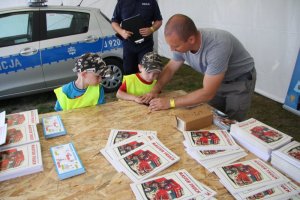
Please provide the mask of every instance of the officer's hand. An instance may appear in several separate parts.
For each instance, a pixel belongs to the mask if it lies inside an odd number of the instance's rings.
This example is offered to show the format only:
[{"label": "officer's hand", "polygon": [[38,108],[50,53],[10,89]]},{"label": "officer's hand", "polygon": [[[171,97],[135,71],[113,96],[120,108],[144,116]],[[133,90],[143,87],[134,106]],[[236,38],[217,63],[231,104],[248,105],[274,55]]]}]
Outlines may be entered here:
[{"label": "officer's hand", "polygon": [[149,109],[152,110],[156,111],[159,110],[165,110],[170,108],[170,102],[169,98],[155,98],[151,100],[149,104]]},{"label": "officer's hand", "polygon": [[151,29],[148,27],[147,28],[143,28],[139,29],[139,33],[144,37],[146,37],[152,34],[153,33]]},{"label": "officer's hand", "polygon": [[148,103],[153,99],[158,97],[158,94],[153,92],[150,92],[142,96],[141,97],[141,101],[146,104],[150,104]]},{"label": "officer's hand", "polygon": [[124,29],[123,29],[120,35],[125,39],[128,39],[132,34],[133,36],[133,32],[128,31]]}]

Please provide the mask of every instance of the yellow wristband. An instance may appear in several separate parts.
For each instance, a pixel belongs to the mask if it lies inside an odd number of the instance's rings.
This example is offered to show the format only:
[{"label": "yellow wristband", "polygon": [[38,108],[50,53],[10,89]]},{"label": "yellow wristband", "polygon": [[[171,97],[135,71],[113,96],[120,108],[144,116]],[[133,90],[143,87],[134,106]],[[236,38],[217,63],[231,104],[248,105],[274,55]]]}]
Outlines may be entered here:
[{"label": "yellow wristband", "polygon": [[155,32],[155,28],[154,30],[153,26],[151,26],[150,29],[152,32],[153,34]]},{"label": "yellow wristband", "polygon": [[175,108],[175,99],[173,98],[171,99],[170,100],[170,108]]}]

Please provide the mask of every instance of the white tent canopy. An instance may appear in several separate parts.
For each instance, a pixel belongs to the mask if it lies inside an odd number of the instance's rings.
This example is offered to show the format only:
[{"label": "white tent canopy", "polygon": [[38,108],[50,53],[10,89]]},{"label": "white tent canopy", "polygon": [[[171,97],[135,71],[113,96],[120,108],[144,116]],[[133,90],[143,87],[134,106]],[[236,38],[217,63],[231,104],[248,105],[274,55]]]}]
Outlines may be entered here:
[{"label": "white tent canopy", "polygon": [[[165,23],[173,14],[180,13],[187,15],[192,18],[198,27],[211,27],[223,29],[233,33],[244,45],[254,58],[258,77],[255,91],[274,100],[283,103],[286,95],[295,64],[300,44],[300,0],[256,0],[252,1],[246,0],[228,0],[224,1],[216,0],[158,0],[158,1],[164,21],[163,25],[158,32],[158,52],[165,57],[171,57],[171,53],[168,46],[165,42],[163,32]],[[90,6],[100,8],[110,19],[117,0],[83,0],[81,6]],[[0,1],[0,8],[17,5],[27,5],[27,0],[12,0],[8,1]],[[59,5],[63,2],[66,5],[78,5],[81,0],[48,0],[48,5]]]}]

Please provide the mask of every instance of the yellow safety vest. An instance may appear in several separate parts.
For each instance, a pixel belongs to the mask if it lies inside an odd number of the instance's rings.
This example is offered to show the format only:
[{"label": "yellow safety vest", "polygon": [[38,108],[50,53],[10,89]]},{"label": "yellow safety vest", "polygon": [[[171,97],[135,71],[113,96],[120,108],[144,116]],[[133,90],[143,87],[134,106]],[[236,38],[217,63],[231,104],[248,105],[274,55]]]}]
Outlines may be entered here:
[{"label": "yellow safety vest", "polygon": [[138,78],[136,74],[132,74],[123,77],[123,82],[125,79],[126,83],[126,89],[128,94],[131,94],[136,96],[140,96],[145,94],[151,91],[151,90],[154,86],[157,81],[155,80],[149,85],[144,83]]},{"label": "yellow safety vest", "polygon": [[54,90],[55,93],[58,101],[60,105],[63,110],[68,110],[85,107],[97,105],[100,94],[99,90],[101,86],[97,85],[98,86],[89,86],[86,91],[83,95],[77,98],[73,99],[68,98],[66,94],[62,91],[62,87],[60,87]]}]

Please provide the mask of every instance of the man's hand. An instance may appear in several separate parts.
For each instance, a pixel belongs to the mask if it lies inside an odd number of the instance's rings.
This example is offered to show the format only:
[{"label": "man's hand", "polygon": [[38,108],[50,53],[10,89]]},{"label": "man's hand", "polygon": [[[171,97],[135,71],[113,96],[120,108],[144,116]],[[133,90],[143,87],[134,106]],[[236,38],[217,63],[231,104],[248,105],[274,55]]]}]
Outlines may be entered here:
[{"label": "man's hand", "polygon": [[146,37],[152,34],[153,33],[151,29],[152,28],[146,27],[148,28],[143,28],[139,29],[139,33],[144,37]]},{"label": "man's hand", "polygon": [[123,29],[121,33],[119,34],[125,39],[127,39],[133,35],[133,32],[128,31],[124,29]]},{"label": "man's hand", "polygon": [[146,94],[141,96],[142,97],[140,97],[142,102],[146,104],[149,104],[151,100],[158,97],[158,93],[152,92],[150,92]]},{"label": "man's hand", "polygon": [[151,100],[149,104],[149,109],[152,110],[156,111],[159,110],[165,110],[170,108],[170,99],[168,98],[155,98]]}]

